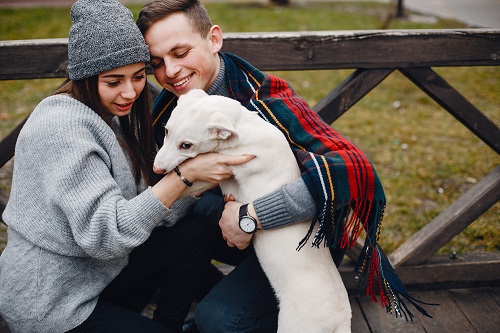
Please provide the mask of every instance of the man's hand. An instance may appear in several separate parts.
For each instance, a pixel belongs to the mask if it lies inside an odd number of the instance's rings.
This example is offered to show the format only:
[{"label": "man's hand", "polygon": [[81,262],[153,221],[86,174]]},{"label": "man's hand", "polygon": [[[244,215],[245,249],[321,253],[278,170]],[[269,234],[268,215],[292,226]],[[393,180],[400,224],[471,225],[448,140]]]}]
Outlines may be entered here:
[{"label": "man's hand", "polygon": [[241,250],[244,249],[250,245],[253,234],[246,233],[240,229],[239,224],[239,209],[242,205],[241,203],[234,201],[233,202],[234,198],[228,198],[221,218],[219,222],[223,237],[226,241],[229,247],[236,247]]}]

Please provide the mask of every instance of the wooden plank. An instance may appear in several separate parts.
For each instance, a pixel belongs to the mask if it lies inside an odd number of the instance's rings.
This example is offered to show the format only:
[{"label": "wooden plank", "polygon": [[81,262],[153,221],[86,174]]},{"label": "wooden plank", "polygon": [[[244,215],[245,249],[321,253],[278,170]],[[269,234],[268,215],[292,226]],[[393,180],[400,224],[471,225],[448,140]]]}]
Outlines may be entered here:
[{"label": "wooden plank", "polygon": [[358,298],[366,318],[370,326],[371,332],[376,333],[398,332],[403,333],[424,333],[426,332],[421,321],[429,318],[424,317],[419,314],[415,313],[416,311],[412,311],[415,315],[413,321],[407,321],[403,318],[400,317],[396,318],[394,314],[387,313],[380,303],[373,303],[369,297],[361,296]]},{"label": "wooden plank", "polygon": [[14,151],[17,138],[19,134],[27,119],[27,117],[13,129],[0,143],[0,167],[3,167],[14,155]]},{"label": "wooden plank", "polygon": [[458,305],[454,301],[447,290],[443,290],[439,291],[416,292],[413,294],[415,298],[429,303],[440,304],[436,306],[423,305],[433,318],[425,318],[421,320],[421,322],[427,333],[454,333],[458,332],[463,333],[469,332],[471,333],[476,331]]},{"label": "wooden plank", "polygon": [[498,332],[500,327],[500,307],[493,297],[492,298],[490,289],[486,288],[482,288],[477,290],[466,289],[450,290],[450,294],[460,307],[474,327],[477,332]]},{"label": "wooden plank", "polygon": [[[456,259],[450,259],[449,256],[434,256],[421,265],[403,265],[395,268],[401,280],[409,290],[432,289],[460,288],[486,286],[500,285],[500,252],[483,252],[479,253],[459,254]],[[357,294],[360,292],[358,288],[358,280],[355,279],[354,269],[355,265],[353,261],[344,260],[339,270],[344,283],[350,294]]]},{"label": "wooden plank", "polygon": [[2,215],[5,209],[6,205],[8,201],[8,197],[1,189],[0,192],[0,222],[4,223],[3,218],[2,220]]},{"label": "wooden plank", "polygon": [[[491,288],[491,295],[498,305],[500,306],[500,287],[496,287],[497,288]],[[499,286],[500,286],[500,284],[498,284]]]},{"label": "wooden plank", "polygon": [[67,77],[67,38],[57,38],[52,39],[0,41],[0,79],[23,79],[46,78],[56,78]]},{"label": "wooden plank", "polygon": [[[477,330],[451,294],[449,290],[443,290],[439,291],[424,291],[414,292],[413,295],[418,299],[440,305],[424,305],[433,318],[424,317],[416,311],[412,311],[415,315],[414,320],[419,322],[419,323],[426,333],[452,333],[459,332],[461,333],[484,332],[480,330],[482,326]],[[391,315],[386,313],[379,303],[370,302],[366,296],[361,305],[360,297],[350,295],[349,300],[351,305],[352,313],[351,331],[354,333],[389,332],[393,330],[397,332],[406,332],[408,327],[410,327],[409,332],[415,331],[414,324],[407,323],[401,318],[396,319]],[[473,311],[492,311],[494,314],[497,309],[494,304],[489,304],[489,299],[500,294],[500,287],[486,289],[478,288],[469,289],[465,291],[477,299],[480,304],[484,298],[487,302],[483,305],[489,307],[473,308]],[[378,322],[373,322],[373,332],[371,329],[371,323],[367,322],[366,312],[380,312],[380,317],[376,316]],[[148,309],[142,314],[151,317],[155,305],[153,303],[148,305]],[[195,303],[192,307],[188,318],[191,318],[196,305]],[[420,325],[416,325],[419,333]]]},{"label": "wooden plank", "polygon": [[424,288],[428,289],[449,288],[482,286],[500,284],[500,252],[485,252],[479,253],[459,254],[456,259],[451,259],[447,256],[435,256],[426,261],[424,265],[410,265],[398,266],[396,270],[400,278],[408,288],[417,289]]},{"label": "wooden plank", "polygon": [[351,326],[351,333],[371,333],[370,329],[360,305],[357,297],[351,296],[349,298],[351,306],[352,313]]},{"label": "wooden plank", "polygon": [[396,318],[386,313],[379,303],[373,303],[366,297],[360,297],[359,301],[370,326],[371,332],[401,332],[451,333],[460,332],[466,333],[479,332],[490,333],[497,332],[500,325],[500,308],[492,295],[500,289],[500,288],[481,288],[445,290],[441,291],[422,291],[414,293],[415,298],[434,303],[438,303],[438,306],[424,306],[434,318],[427,318],[412,308],[415,317],[413,322],[407,322],[401,318]]},{"label": "wooden plank", "polygon": [[434,254],[439,249],[446,244],[479,216],[500,200],[500,165],[496,168],[475,185],[444,211],[393,252],[389,257],[392,263],[396,267],[405,264],[422,264]]},{"label": "wooden plank", "polygon": [[431,97],[440,105],[495,151],[500,154],[500,128],[497,126],[479,110],[435,72],[429,68],[405,68],[400,70],[401,72]]},{"label": "wooden plank", "polygon": [[[491,65],[500,63],[499,55],[498,31],[483,29],[479,31],[474,29],[448,30],[432,30],[416,29],[414,30],[394,30],[299,32],[269,33],[225,34],[223,50],[237,54],[248,60],[258,68],[266,70],[289,70],[303,68],[307,69],[346,68],[378,68],[424,66],[460,66],[466,63],[470,65]],[[425,50],[425,52],[415,52],[415,50]]]},{"label": "wooden plank", "polygon": [[[261,70],[300,70],[323,69],[387,68],[421,66],[496,66],[500,64],[499,49],[500,29],[467,29],[453,30],[449,29],[435,30],[414,29],[410,30],[329,31],[293,32],[225,33],[223,51],[231,52],[241,56]],[[0,41],[0,79],[19,79],[61,77],[66,77],[67,55],[67,39],[47,39],[43,40]],[[425,52],[417,52],[413,50],[425,50]]]},{"label": "wooden plank", "polygon": [[358,69],[348,77],[317,103],[313,108],[322,118],[326,123],[330,124],[333,122],[367,94],[390,74],[394,69]]}]

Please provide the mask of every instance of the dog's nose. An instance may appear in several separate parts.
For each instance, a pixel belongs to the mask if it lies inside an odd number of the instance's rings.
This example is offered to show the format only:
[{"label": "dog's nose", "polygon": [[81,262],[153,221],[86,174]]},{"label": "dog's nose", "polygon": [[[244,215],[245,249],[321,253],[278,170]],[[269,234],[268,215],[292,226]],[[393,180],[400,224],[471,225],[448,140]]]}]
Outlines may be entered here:
[{"label": "dog's nose", "polygon": [[167,170],[159,168],[158,168],[154,166],[153,167],[153,171],[157,174],[165,174],[165,171]]}]

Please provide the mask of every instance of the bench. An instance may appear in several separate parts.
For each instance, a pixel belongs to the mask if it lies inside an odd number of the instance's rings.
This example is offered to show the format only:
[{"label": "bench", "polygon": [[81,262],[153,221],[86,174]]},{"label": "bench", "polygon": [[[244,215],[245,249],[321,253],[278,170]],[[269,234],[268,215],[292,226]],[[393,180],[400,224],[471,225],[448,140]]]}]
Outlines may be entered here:
[{"label": "bench", "polygon": [[[345,80],[335,87],[312,108],[327,122],[332,123],[359,101],[393,72],[399,71],[473,133],[495,152],[500,155],[500,131],[497,125],[487,117],[435,71],[433,67],[488,66],[500,66],[500,30],[490,29],[467,29],[447,30],[389,30],[258,33],[226,33],[223,50],[241,56],[260,69],[267,71],[278,71],[350,69],[354,70]],[[444,287],[461,287],[498,284],[500,275],[500,253],[472,253],[462,256],[461,260],[451,262],[447,256],[436,256],[435,253],[476,219],[500,200],[500,166],[498,166],[402,245],[390,254],[390,258],[400,277],[407,285],[424,286],[440,284]],[[66,78],[67,54],[67,39],[45,39],[38,40],[0,41],[0,80],[27,80],[37,78]],[[24,122],[13,129],[0,143],[0,168],[13,157],[15,141]],[[342,265],[340,270],[348,289],[353,291],[356,286],[352,276],[352,267]],[[359,256],[360,245],[348,252],[349,257],[354,260]],[[8,193],[0,196],[0,215],[4,208]]]}]

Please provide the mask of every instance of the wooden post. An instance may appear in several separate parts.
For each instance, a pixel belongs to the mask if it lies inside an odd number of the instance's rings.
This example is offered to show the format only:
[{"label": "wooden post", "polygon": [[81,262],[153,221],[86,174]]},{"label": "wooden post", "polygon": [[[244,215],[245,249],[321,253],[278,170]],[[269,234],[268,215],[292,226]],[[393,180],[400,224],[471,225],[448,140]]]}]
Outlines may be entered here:
[{"label": "wooden post", "polygon": [[270,0],[271,4],[278,6],[288,6],[289,4],[289,0]]},{"label": "wooden post", "polygon": [[404,11],[403,0],[398,0],[397,3],[397,8],[395,17],[398,18],[404,18],[405,16]]}]

